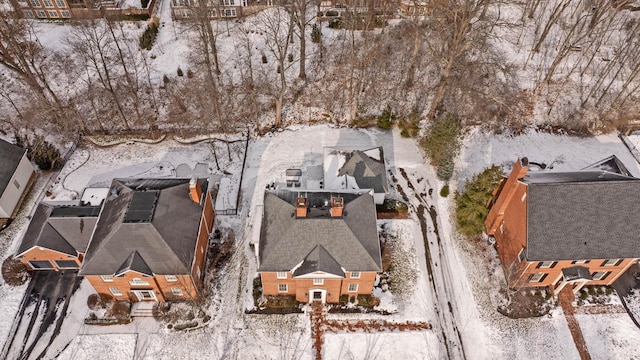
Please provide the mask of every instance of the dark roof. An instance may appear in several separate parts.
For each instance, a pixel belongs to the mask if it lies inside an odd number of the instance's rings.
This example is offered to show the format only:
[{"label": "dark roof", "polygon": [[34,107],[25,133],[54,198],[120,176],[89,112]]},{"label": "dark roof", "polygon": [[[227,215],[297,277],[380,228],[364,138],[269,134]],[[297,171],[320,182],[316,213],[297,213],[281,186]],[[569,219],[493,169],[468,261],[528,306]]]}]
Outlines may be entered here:
[{"label": "dark roof", "polygon": [[584,279],[585,280],[593,280],[593,279],[588,267],[582,266],[571,266],[573,267],[563,268],[562,270],[563,276],[565,281],[571,281]]},{"label": "dark roof", "polygon": [[15,172],[23,156],[27,150],[0,139],[0,195],[4,192],[11,178]]},{"label": "dark roof", "polygon": [[19,255],[35,246],[37,246],[75,256],[86,251],[92,232],[95,226],[100,208],[88,206],[68,206],[60,207],[47,204],[41,202],[36,209],[17,253]]},{"label": "dark roof", "polygon": [[[189,179],[175,179],[114,179],[105,202],[88,249],[84,264],[80,271],[80,275],[113,275],[129,270],[134,270],[148,275],[157,274],[169,275],[190,273],[203,208],[201,204],[192,201],[189,192]],[[127,215],[133,207],[145,213],[133,220]],[[200,179],[203,191],[207,190],[207,181]],[[154,207],[150,211],[148,201],[155,201]],[[140,194],[154,194],[157,190],[157,195],[149,196]],[[145,216],[152,212],[150,220]]]},{"label": "dark roof", "polygon": [[624,177],[617,179],[606,176],[598,181],[594,179],[582,182],[529,182],[527,190],[527,259],[532,261],[640,258],[640,216],[640,202],[637,198],[640,194],[640,179]]},{"label": "dark roof", "polygon": [[538,171],[528,171],[523,180],[525,183],[534,184],[565,183],[575,183],[598,182],[614,181],[637,180],[635,177],[629,176],[607,171],[599,170],[580,170],[582,171],[564,172]]},{"label": "dark roof", "polygon": [[[260,265],[259,271],[289,271],[300,265],[295,274],[306,273],[314,268],[330,273],[342,273],[342,267],[348,271],[381,271],[381,262],[380,247],[377,230],[375,205],[371,194],[367,192],[355,193],[319,191],[311,192],[296,192],[283,190],[276,192],[265,192],[259,249]],[[298,196],[307,197],[309,209],[308,218],[295,218],[295,201]],[[344,205],[342,217],[329,217],[329,204],[332,197],[343,197]]]},{"label": "dark roof", "polygon": [[[329,176],[339,177],[347,175],[354,178],[359,189],[372,189],[377,193],[384,193],[388,192],[388,185],[384,160],[383,146],[366,149],[349,149],[338,147],[328,148],[324,151],[326,155],[339,155],[344,156],[345,161],[343,165],[338,169],[336,174],[325,174]],[[375,159],[366,153],[376,152],[378,156]],[[324,183],[329,184],[334,183],[326,178]],[[346,184],[342,188],[347,188]]]},{"label": "dark roof", "polygon": [[609,156],[611,157],[606,158],[588,166],[582,170],[592,170],[597,169],[615,173],[620,174],[626,176],[632,176],[632,175],[622,162],[614,155]]}]

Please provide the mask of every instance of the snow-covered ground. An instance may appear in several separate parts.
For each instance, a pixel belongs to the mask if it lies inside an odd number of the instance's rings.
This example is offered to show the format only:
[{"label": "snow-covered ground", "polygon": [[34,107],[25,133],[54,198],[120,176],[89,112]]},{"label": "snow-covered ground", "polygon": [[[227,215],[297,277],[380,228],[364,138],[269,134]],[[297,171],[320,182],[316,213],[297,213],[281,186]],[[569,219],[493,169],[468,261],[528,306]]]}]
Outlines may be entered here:
[{"label": "snow-covered ground", "polygon": [[[236,248],[227,268],[219,276],[205,309],[212,319],[205,327],[187,332],[176,332],[151,319],[136,319],[132,324],[105,327],[84,325],[81,321],[87,313],[86,300],[92,289],[85,282],[71,301],[71,308],[61,333],[52,345],[49,355],[64,358],[99,358],[110,353],[112,358],[314,358],[309,316],[305,314],[279,315],[245,315],[244,310],[252,307],[251,285],[258,266],[249,245],[265,186],[275,180],[284,179],[286,169],[322,165],[323,146],[384,146],[387,167],[399,180],[401,167],[419,192],[442,186],[422,157],[414,140],[400,137],[398,131],[340,129],[319,125],[292,128],[251,141],[241,190],[242,200],[238,216],[217,216],[217,226],[231,229],[235,232]],[[386,221],[402,239],[406,248],[415,252],[416,275],[414,292],[400,296],[383,296],[385,308],[398,310],[394,314],[386,316],[375,314],[329,314],[328,319],[384,319],[388,321],[425,321],[433,326],[432,330],[383,333],[325,333],[323,356],[328,359],[341,358],[447,358],[457,341],[451,338],[457,331],[466,359],[502,359],[525,358],[542,353],[547,359],[579,358],[561,309],[554,309],[550,316],[532,319],[512,320],[497,313],[495,301],[499,278],[489,274],[487,264],[495,255],[467,244],[454,235],[451,223],[451,198],[440,198],[435,190],[434,197],[426,200],[437,208],[442,245],[428,245],[442,276],[433,283],[428,272],[420,224],[414,212],[411,219]],[[50,190],[57,199],[68,199],[87,186],[108,184],[111,177],[136,176],[173,176],[180,164],[184,164],[194,171],[199,167],[212,176],[223,176],[215,168],[211,151],[207,144],[183,145],[172,140],[166,140],[155,145],[135,143],[103,148],[89,146],[78,149],[60,175],[60,181]],[[615,153],[635,175],[639,173],[637,164],[615,135],[605,135],[592,138],[577,138],[531,132],[517,137],[487,135],[479,131],[474,131],[466,137],[463,150],[456,167],[459,183],[492,164],[508,164],[520,156],[528,156],[533,161],[549,163],[557,169],[578,169]],[[640,329],[635,327],[626,314],[577,315],[593,358],[637,358],[640,345]],[[15,314],[24,287],[10,289],[0,281],[0,309],[5,314]],[[236,176],[241,162],[241,152],[234,153],[224,167]],[[0,322],[0,336],[6,338],[10,330],[11,321]],[[216,145],[220,154],[226,154],[226,146]],[[6,240],[16,245],[20,238],[15,236]],[[443,319],[454,322],[451,326],[442,323]],[[14,224],[24,229],[27,222]]]}]

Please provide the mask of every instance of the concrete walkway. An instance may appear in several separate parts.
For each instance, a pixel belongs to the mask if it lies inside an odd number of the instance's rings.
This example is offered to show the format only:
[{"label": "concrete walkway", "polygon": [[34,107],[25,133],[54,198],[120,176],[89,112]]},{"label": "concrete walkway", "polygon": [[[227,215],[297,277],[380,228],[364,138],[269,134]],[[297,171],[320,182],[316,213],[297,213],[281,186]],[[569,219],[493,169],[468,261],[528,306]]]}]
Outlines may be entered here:
[{"label": "concrete walkway", "polygon": [[590,360],[591,358],[586,345],[582,332],[576,319],[575,318],[575,310],[572,303],[575,299],[575,297],[571,287],[564,287],[558,295],[558,298],[565,315],[567,322],[575,344],[582,360]]}]

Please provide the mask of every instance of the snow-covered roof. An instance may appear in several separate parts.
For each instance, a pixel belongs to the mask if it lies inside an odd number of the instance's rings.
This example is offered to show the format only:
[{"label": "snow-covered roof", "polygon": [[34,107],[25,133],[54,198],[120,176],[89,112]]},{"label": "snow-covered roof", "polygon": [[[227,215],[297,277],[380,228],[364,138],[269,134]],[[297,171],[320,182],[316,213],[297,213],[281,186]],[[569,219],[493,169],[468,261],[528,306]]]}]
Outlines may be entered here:
[{"label": "snow-covered roof", "polygon": [[388,192],[388,185],[384,160],[383,146],[373,147],[324,147],[324,188],[337,190],[340,189],[372,189],[377,193],[384,193]]}]

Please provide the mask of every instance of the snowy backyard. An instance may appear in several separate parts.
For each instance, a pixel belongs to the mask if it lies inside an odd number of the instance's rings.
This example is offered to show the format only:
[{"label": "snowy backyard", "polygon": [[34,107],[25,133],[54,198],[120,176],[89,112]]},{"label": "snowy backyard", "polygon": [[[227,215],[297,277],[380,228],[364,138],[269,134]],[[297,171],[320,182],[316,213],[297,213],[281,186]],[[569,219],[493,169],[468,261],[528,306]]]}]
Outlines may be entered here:
[{"label": "snowy backyard", "polygon": [[[396,179],[391,196],[398,198],[400,189],[410,196],[411,218],[406,220],[379,220],[379,225],[395,236],[409,258],[406,262],[416,275],[410,282],[410,289],[398,293],[375,291],[381,302],[379,308],[392,314],[327,314],[327,320],[383,320],[394,323],[410,321],[428,323],[432,329],[385,332],[325,332],[322,352],[323,358],[366,359],[435,359],[446,358],[499,359],[530,358],[532,354],[544,354],[545,358],[570,359],[579,357],[561,308],[556,308],[546,317],[515,320],[504,317],[495,310],[501,301],[498,291],[504,280],[489,246],[472,246],[452,231],[452,197],[422,196],[431,188],[438,189],[444,184],[437,180],[431,167],[427,166],[414,140],[401,137],[397,131],[339,129],[323,125],[292,128],[250,140],[241,192],[242,196],[237,216],[217,216],[217,227],[234,230],[236,237],[234,255],[217,279],[206,304],[206,312],[212,319],[202,327],[186,331],[171,330],[153,318],[137,318],[129,325],[99,326],[82,324],[89,311],[86,300],[93,290],[85,281],[71,299],[70,309],[59,334],[46,349],[46,358],[161,358],[261,358],[310,359],[315,357],[309,314],[272,315],[245,314],[245,310],[253,308],[252,282],[256,274],[257,263],[249,244],[266,185],[283,178],[287,168],[304,168],[322,165],[324,146],[383,146],[387,167]],[[245,143],[239,142],[232,146],[231,161],[222,142],[214,142],[221,169],[217,170],[209,141],[184,146],[171,138],[155,144],[131,142],[104,148],[87,143],[78,148],[60,174],[59,179],[49,190],[49,199],[69,201],[81,195],[83,188],[107,186],[112,177],[143,176],[158,177],[200,175],[220,180],[225,176],[237,187]],[[489,135],[475,129],[466,138],[456,166],[457,188],[461,187],[464,180],[493,163],[507,166],[519,156],[553,165],[554,169],[579,169],[615,153],[636,176],[638,164],[615,134],[581,138],[532,132],[516,137]],[[592,359],[638,358],[640,354],[640,331],[625,313],[594,315],[576,314]],[[12,288],[3,283],[0,287],[0,309],[7,319],[13,319],[26,286]],[[14,252],[28,223],[19,220],[0,234],[3,242],[11,244],[4,251],[3,258]],[[438,238],[428,213],[422,213],[423,221],[418,217],[421,207],[433,204],[437,212]],[[0,324],[0,338],[9,338],[12,320]],[[427,248],[433,264],[427,265]],[[423,230],[429,243],[425,248]],[[36,354],[46,348],[39,344]]]}]

